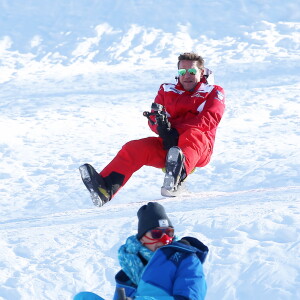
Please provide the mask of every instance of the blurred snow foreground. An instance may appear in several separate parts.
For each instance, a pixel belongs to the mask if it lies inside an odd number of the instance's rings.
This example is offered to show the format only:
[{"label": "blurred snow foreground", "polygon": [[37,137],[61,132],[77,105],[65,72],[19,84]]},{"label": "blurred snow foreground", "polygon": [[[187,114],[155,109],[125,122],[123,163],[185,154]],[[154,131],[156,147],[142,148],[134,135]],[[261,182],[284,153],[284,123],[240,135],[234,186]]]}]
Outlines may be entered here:
[{"label": "blurred snow foreground", "polygon": [[[166,0],[158,6],[154,0],[139,4],[134,1],[104,1],[89,2],[29,1],[25,6],[14,0],[0,2],[0,153],[1,157],[0,180],[0,299],[71,299],[78,291],[91,291],[111,300],[114,290],[114,275],[119,269],[116,252],[129,235],[136,233],[138,208],[149,201],[159,201],[170,215],[178,236],[193,235],[209,246],[210,252],[204,266],[208,285],[207,299],[299,299],[300,270],[299,167],[300,155],[299,115],[300,111],[299,56],[299,1],[288,1],[283,7],[279,0],[260,2],[231,1],[199,3]],[[209,165],[196,171],[187,180],[187,194],[175,199],[161,198],[160,192],[163,176],[161,170],[143,166],[111,202],[99,209],[93,207],[77,169],[84,162],[92,163],[99,171],[110,161],[126,141],[152,135],[141,112],[149,109],[160,84],[174,81],[178,53],[192,50],[203,55],[207,66],[214,71],[216,84],[223,86],[227,95],[227,109],[217,133],[214,155]]]}]

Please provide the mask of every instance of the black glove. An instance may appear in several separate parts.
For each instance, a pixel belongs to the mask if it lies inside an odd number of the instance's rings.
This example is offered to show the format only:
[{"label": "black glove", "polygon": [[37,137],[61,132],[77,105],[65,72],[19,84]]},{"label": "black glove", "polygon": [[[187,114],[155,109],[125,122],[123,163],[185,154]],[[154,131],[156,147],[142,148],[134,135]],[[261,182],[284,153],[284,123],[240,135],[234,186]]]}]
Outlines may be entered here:
[{"label": "black glove", "polygon": [[178,145],[178,141],[179,135],[176,129],[174,128],[169,128],[161,130],[160,131],[159,126],[157,129],[160,137],[163,139],[163,147],[165,150],[169,150],[171,147],[176,146]]},{"label": "black glove", "polygon": [[171,125],[167,118],[165,114],[160,114],[156,116],[157,128],[157,130],[159,135],[163,140],[163,148],[168,151],[171,147],[176,146],[178,145],[178,141],[179,135],[176,129],[175,128],[171,128]]}]

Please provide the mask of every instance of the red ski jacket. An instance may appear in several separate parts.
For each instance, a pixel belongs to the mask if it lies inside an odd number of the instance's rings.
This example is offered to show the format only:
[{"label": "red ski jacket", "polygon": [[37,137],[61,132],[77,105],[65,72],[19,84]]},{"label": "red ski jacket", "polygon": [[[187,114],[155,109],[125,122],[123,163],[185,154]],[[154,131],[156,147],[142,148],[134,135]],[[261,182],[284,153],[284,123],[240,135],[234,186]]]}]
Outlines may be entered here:
[{"label": "red ski jacket", "polygon": [[[209,141],[210,146],[212,151],[213,148],[215,137],[217,127],[221,119],[225,109],[225,97],[223,88],[216,85],[210,85],[203,81],[200,81],[192,92],[184,90],[181,84],[162,84],[155,99],[156,103],[163,105],[166,111],[171,127],[175,128],[178,132],[180,134],[191,128],[197,128],[205,134]],[[149,121],[150,129],[156,133],[157,133],[157,124],[152,125]]]}]

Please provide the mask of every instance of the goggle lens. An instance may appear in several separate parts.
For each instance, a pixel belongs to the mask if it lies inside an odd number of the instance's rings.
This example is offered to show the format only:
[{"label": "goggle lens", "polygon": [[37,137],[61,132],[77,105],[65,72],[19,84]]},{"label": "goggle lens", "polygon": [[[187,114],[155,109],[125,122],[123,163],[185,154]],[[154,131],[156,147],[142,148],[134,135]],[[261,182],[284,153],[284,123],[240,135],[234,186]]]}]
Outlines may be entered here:
[{"label": "goggle lens", "polygon": [[191,68],[189,69],[179,69],[178,72],[179,75],[182,76],[186,74],[186,72],[189,72],[189,74],[194,75],[196,75],[197,71],[195,68]]},{"label": "goggle lens", "polygon": [[152,230],[151,231],[151,235],[153,239],[160,239],[163,235],[164,234],[168,235],[169,237],[173,237],[174,235],[174,229],[172,228],[157,228]]}]

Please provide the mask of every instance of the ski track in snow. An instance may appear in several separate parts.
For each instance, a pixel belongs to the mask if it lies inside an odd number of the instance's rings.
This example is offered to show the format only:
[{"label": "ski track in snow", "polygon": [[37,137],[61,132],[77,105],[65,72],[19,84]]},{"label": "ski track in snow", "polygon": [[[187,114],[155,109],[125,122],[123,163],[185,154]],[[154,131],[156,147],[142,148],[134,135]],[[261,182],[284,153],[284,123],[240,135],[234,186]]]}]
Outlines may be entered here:
[{"label": "ski track in snow", "polygon": [[[283,4],[279,1],[217,1],[201,2],[166,0],[158,5],[152,0],[138,4],[134,1],[102,1],[90,3],[71,1],[67,3],[45,0],[41,4],[31,0],[24,6],[13,0],[0,3],[0,159],[0,300],[71,299],[78,291],[92,291],[107,299],[111,299],[114,291],[114,275],[119,270],[117,251],[129,235],[136,233],[138,208],[149,201],[158,201],[164,205],[174,224],[177,236],[193,235],[209,246],[210,251],[204,267],[208,285],[207,300],[283,300],[300,299],[300,194],[300,132],[299,73],[300,63],[299,2],[292,0]],[[85,162],[92,163],[99,172],[127,141],[152,135],[142,114],[151,104],[161,83],[174,81],[178,53],[191,50],[202,53],[208,67],[214,71],[216,82],[225,88],[227,109],[219,127],[213,156],[209,165],[194,172],[186,181],[186,192],[180,197],[167,199],[160,197],[160,187],[164,176],[161,170],[143,166],[111,202],[99,209],[93,206],[79,176],[78,167]]]}]

